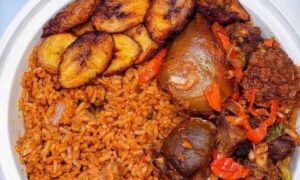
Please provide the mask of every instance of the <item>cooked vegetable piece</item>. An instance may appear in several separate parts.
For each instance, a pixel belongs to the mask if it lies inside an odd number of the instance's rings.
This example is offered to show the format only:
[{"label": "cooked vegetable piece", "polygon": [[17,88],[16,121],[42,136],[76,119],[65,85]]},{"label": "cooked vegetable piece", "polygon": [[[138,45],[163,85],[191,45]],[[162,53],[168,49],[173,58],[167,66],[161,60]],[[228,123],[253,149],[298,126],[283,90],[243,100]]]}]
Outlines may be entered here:
[{"label": "cooked vegetable piece", "polygon": [[[245,161],[245,167],[246,165],[249,169],[249,173],[247,177],[245,179],[249,180],[252,179],[267,179],[278,180],[282,180],[280,171],[278,168],[271,160],[267,159],[265,166],[261,166],[257,165],[257,163],[249,161]],[[263,154],[262,152],[259,153]]]},{"label": "cooked vegetable piece", "polygon": [[268,144],[269,149],[268,152],[269,157],[271,158],[274,163],[285,159],[290,156],[292,156],[295,150],[296,144],[294,140],[290,137],[286,135],[284,135],[282,136]]},{"label": "cooked vegetable piece", "polygon": [[236,101],[232,99],[227,99],[222,105],[223,108],[225,108],[223,109],[232,113],[236,116],[239,116],[241,110],[243,110],[243,106],[241,105]]},{"label": "cooked vegetable piece", "polygon": [[215,141],[216,130],[215,126],[211,123],[199,118],[197,119],[183,120],[180,124],[175,127],[166,139],[165,139],[161,148],[161,152],[165,159],[183,176],[188,177],[192,175],[199,169],[208,167],[212,152]]},{"label": "cooked vegetable piece", "polygon": [[275,125],[269,130],[267,142],[269,142],[269,143],[275,140],[281,136],[282,136],[283,133],[285,128],[287,127],[287,125],[283,123],[282,123]]},{"label": "cooked vegetable piece", "polygon": [[111,75],[115,73],[124,71],[132,65],[133,65],[139,55],[141,51],[140,47],[133,39],[126,35],[122,34],[114,34],[113,37],[114,42],[115,46],[115,51],[114,56],[111,63],[107,69],[104,73],[104,75]]},{"label": "cooked vegetable piece", "polygon": [[278,162],[277,166],[278,166],[282,176],[282,180],[292,180],[292,177],[289,166],[290,166],[291,158],[292,157],[289,157],[285,159],[279,162]]},{"label": "cooked vegetable piece", "polygon": [[249,121],[249,117],[246,113],[245,111],[246,111],[243,106],[240,106],[239,113],[238,111],[239,116],[243,119],[242,122],[241,126],[242,125],[244,129],[248,131],[252,129],[252,128]]},{"label": "cooked vegetable piece", "polygon": [[97,8],[97,7],[101,2],[101,0],[76,0],[68,5],[60,12],[45,25],[43,29],[43,37],[55,34],[64,32],[74,27],[87,21]]},{"label": "cooked vegetable piece", "polygon": [[277,100],[272,100],[271,103],[271,110],[270,115],[267,119],[260,123],[258,127],[254,129],[253,129],[247,125],[243,127],[247,130],[246,134],[247,138],[251,140],[252,142],[256,144],[260,142],[263,138],[264,139],[267,133],[267,128],[272,125],[273,125],[276,119],[276,117],[278,110],[279,104]]},{"label": "cooked vegetable piece", "polygon": [[266,124],[265,123],[261,123],[257,128],[253,129],[251,129],[247,130],[246,134],[247,138],[253,142],[253,143],[257,144],[261,141],[262,141],[265,136],[266,136],[267,128]]},{"label": "cooked vegetable piece", "polygon": [[227,59],[233,67],[233,68],[235,71],[235,75],[237,78],[237,82],[240,82],[241,78],[242,80],[243,73],[242,69],[243,69],[246,63],[245,56],[245,54],[238,49],[235,45],[231,43],[229,37],[228,37],[226,32],[221,25],[219,25],[216,21],[212,26],[212,31],[217,40],[221,47],[223,47],[223,48],[226,53],[226,57]]},{"label": "cooked vegetable piece", "polygon": [[239,0],[197,0],[197,7],[198,11],[204,15],[209,21],[214,22],[216,21],[222,24],[225,24],[230,23],[236,21],[247,21],[250,19],[248,14],[242,6],[240,5]]},{"label": "cooked vegetable piece", "polygon": [[218,130],[217,133],[217,142],[218,142],[216,147],[218,151],[219,152],[223,154],[229,155],[232,154],[237,147],[238,144],[246,140],[246,137],[243,128],[239,126],[235,125],[233,125],[227,122],[222,115],[219,115],[216,119],[216,123],[215,123]]},{"label": "cooked vegetable piece", "polygon": [[259,27],[255,27],[250,23],[244,23],[236,22],[225,27],[225,29],[229,38],[233,44],[234,44],[238,47],[245,53],[246,57],[247,61],[248,60],[252,53],[256,50],[258,45],[263,39],[261,36],[261,31]]},{"label": "cooked vegetable piece", "polygon": [[188,21],[189,17],[193,12],[194,4],[194,0],[172,0],[174,1],[166,0],[153,0],[148,10],[146,17],[146,25],[149,32],[152,38],[153,39],[158,42],[163,42],[174,33],[181,31]]},{"label": "cooked vegetable piece", "polygon": [[139,78],[139,82],[142,83],[147,83],[158,74],[160,70],[163,63],[164,58],[165,58],[167,51],[166,49],[161,49],[163,50],[160,50],[146,66],[144,71],[140,74]]},{"label": "cooked vegetable piece", "polygon": [[51,117],[48,117],[48,120],[49,124],[54,125],[52,126],[56,126],[59,125],[60,121],[62,118],[65,111],[66,107],[65,103],[62,101],[60,101],[55,104],[55,108],[54,112],[49,116]]},{"label": "cooked vegetable piece", "polygon": [[298,108],[293,109],[291,113],[290,112],[290,116],[287,122],[288,123],[290,127],[296,127],[296,125],[300,111],[300,107],[296,107]]},{"label": "cooked vegetable piece", "polygon": [[229,37],[228,37],[226,32],[223,28],[219,23],[215,22],[216,23],[213,23],[212,27],[212,31],[218,42],[225,51],[226,52],[232,47],[232,43],[230,41]]},{"label": "cooked vegetable piece", "polygon": [[219,112],[221,112],[221,102],[222,104],[221,99],[220,91],[218,85],[219,84],[213,83],[207,87],[204,91],[204,94],[209,105],[215,110]]},{"label": "cooked vegetable piece", "polygon": [[99,74],[105,71],[109,64],[110,64],[113,53],[114,43],[113,38],[109,34],[103,33],[95,32],[93,33],[87,33],[81,36],[68,47],[62,55],[61,62],[59,66],[59,81],[61,85],[65,88],[72,88],[80,86],[86,83],[95,77]]},{"label": "cooked vegetable piece", "polygon": [[270,48],[274,45],[275,41],[274,37],[270,37],[272,38],[266,39],[264,40],[263,45],[266,47]]},{"label": "cooked vegetable piece", "polygon": [[92,18],[92,21],[95,27],[98,31],[103,31],[111,33],[115,33],[122,32],[135,26],[143,22],[147,9],[149,5],[149,0],[104,0],[104,2],[102,5]]},{"label": "cooked vegetable piece", "polygon": [[141,24],[125,32],[125,34],[126,34],[135,40],[141,46],[142,50],[141,54],[139,56],[135,62],[135,64],[139,64],[151,58],[155,53],[159,47],[158,43],[157,43],[151,39],[148,32],[146,28],[143,24]]},{"label": "cooked vegetable piece", "polygon": [[231,158],[229,158],[224,155],[223,155],[216,150],[214,150],[213,155],[213,160],[211,164],[210,165],[212,172],[219,177],[223,179],[230,179],[234,180],[238,179],[245,178],[249,172],[249,170],[248,168],[243,166],[237,162],[236,162]]},{"label": "cooked vegetable piece", "polygon": [[221,102],[224,102],[232,93],[232,81],[226,78],[226,74],[229,69],[229,65],[227,64],[222,51],[212,34],[212,33],[204,17],[198,14],[194,20],[190,22],[186,29],[170,44],[165,62],[158,76],[158,82],[161,87],[172,95],[172,96],[182,107],[191,111],[203,113],[209,113],[213,110],[208,103],[204,94],[204,90],[213,84],[217,85],[220,92]]},{"label": "cooked vegetable piece", "polygon": [[77,36],[79,36],[83,34],[88,32],[92,32],[95,31],[95,30],[91,22],[92,21],[89,21],[85,23],[77,26],[73,28],[72,27],[72,32]]},{"label": "cooked vegetable piece", "polygon": [[[227,100],[223,105],[224,108],[229,111],[235,114],[236,116],[238,113],[239,118],[242,118],[242,120],[234,121],[227,117],[226,119],[227,121],[232,123],[233,125],[236,121],[237,122],[246,130],[246,135],[249,140],[256,144],[263,140],[267,134],[267,128],[274,124],[276,120],[276,117],[278,112],[279,102],[276,100],[272,100],[270,104],[271,104],[271,111],[270,113],[266,112],[269,116],[268,118],[258,122],[257,127],[253,128],[251,127],[249,116],[243,106],[242,106],[233,100]],[[263,114],[264,113],[263,109],[257,109],[251,114],[255,114],[255,115],[260,113],[259,110],[261,110]],[[250,104],[251,106],[251,101]]]},{"label": "cooked vegetable piece", "polygon": [[61,55],[65,50],[76,38],[76,37],[69,33],[62,33],[60,34],[56,34],[48,37],[43,41],[41,46],[39,49],[38,54],[38,58],[39,62],[44,69],[48,72],[54,74],[58,73],[58,66],[60,62],[61,58]]}]

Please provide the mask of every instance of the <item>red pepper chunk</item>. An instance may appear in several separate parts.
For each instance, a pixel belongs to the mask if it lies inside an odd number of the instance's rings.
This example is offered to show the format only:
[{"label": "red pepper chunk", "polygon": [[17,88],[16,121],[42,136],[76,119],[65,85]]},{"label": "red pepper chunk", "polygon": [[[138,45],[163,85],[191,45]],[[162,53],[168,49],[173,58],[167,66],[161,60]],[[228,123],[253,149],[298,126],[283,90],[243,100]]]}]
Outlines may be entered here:
[{"label": "red pepper chunk", "polygon": [[218,43],[224,50],[227,54],[228,59],[229,61],[232,65],[235,71],[238,81],[241,81],[243,74],[241,62],[237,61],[239,60],[237,59],[240,53],[235,50],[235,45],[231,43],[229,38],[226,32],[222,26],[217,22],[214,22],[212,26],[212,31]]},{"label": "red pepper chunk", "polygon": [[269,118],[259,124],[259,127],[254,129],[248,129],[248,131],[246,133],[247,138],[253,142],[253,143],[257,144],[262,140],[263,140],[267,133],[267,128],[272,125],[273,125],[276,120],[277,113],[279,105],[279,104],[278,100],[272,100],[271,103],[271,110]]},{"label": "red pepper chunk", "polygon": [[278,110],[279,104],[278,100],[272,100],[271,103],[271,110],[269,118],[265,121],[268,127],[274,124],[274,122],[275,122]]},{"label": "red pepper chunk", "polygon": [[222,47],[225,51],[226,53],[229,50],[232,45],[228,37],[226,32],[221,25],[217,22],[213,23],[212,27],[212,31],[218,42]]},{"label": "red pepper chunk", "polygon": [[213,159],[214,159],[210,165],[212,172],[219,177],[223,179],[233,180],[237,179],[244,178],[246,177],[249,171],[249,169],[240,164],[236,162],[231,158],[229,158],[219,153],[218,151],[214,150],[213,153]]},{"label": "red pepper chunk", "polygon": [[162,49],[157,53],[155,57],[153,57],[146,66],[145,70],[139,75],[139,82],[142,83],[147,83],[158,74],[163,63],[163,61],[167,53],[167,51],[165,47],[164,49]]},{"label": "red pepper chunk", "polygon": [[258,144],[266,135],[267,131],[267,127],[265,122],[261,122],[263,123],[260,123],[258,128],[248,130],[246,133],[247,138],[253,142],[253,143]]},{"label": "red pepper chunk", "polygon": [[239,111],[239,115],[243,120],[242,121],[242,125],[244,128],[244,129],[248,130],[252,129],[249,122],[249,118],[245,112],[245,110],[242,106]]},{"label": "red pepper chunk", "polygon": [[213,83],[207,87],[204,91],[204,94],[209,105],[215,110],[219,112],[221,111],[221,105],[222,103],[221,98],[221,94],[217,83]]},{"label": "red pepper chunk", "polygon": [[256,89],[252,88],[251,87],[250,94],[250,102],[248,110],[251,114],[253,111],[253,106],[255,101],[256,95]]}]

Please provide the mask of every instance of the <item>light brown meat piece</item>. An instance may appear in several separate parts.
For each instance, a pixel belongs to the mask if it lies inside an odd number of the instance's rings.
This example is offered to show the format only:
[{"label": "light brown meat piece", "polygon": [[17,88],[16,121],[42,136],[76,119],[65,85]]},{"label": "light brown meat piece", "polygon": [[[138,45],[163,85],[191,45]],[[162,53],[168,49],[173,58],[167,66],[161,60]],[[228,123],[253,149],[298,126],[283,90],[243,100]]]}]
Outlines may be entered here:
[{"label": "light brown meat piece", "polygon": [[292,109],[300,106],[300,75],[296,67],[286,53],[281,49],[277,43],[270,48],[262,47],[251,55],[249,62],[242,81],[241,85],[243,89],[243,95],[246,100],[249,100],[250,95],[249,94],[251,88],[256,88],[256,94],[255,103],[260,106],[267,107],[269,106],[272,99],[277,99],[280,101],[280,105],[286,108],[290,108]]},{"label": "light brown meat piece", "polygon": [[61,11],[44,26],[43,31],[42,37],[48,36],[54,34],[64,32],[72,28],[87,21],[97,8],[97,7],[101,2],[101,0],[77,0],[73,2],[72,2]]}]

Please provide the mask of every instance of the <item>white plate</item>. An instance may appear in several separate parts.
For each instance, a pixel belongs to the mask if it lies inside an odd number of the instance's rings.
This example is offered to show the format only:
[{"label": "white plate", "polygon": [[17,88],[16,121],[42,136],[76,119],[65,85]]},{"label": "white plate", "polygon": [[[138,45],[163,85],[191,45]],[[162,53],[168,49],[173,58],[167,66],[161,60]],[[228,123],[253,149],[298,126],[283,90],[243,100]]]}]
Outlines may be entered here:
[{"label": "white plate", "polygon": [[[27,4],[17,16],[4,34],[1,40],[0,53],[0,119],[1,123],[0,130],[0,163],[5,179],[13,180],[26,179],[26,175],[22,165],[18,161],[19,158],[14,149],[15,142],[24,131],[22,118],[21,114],[18,110],[18,101],[21,91],[20,83],[23,72],[25,72],[28,64],[27,58],[32,47],[39,41],[42,31],[42,27],[45,22],[71,0],[50,1],[48,0],[32,0]],[[274,36],[279,42],[296,64],[300,64],[300,40],[293,28],[282,16],[268,1],[252,0],[240,0],[246,9],[247,9],[256,25],[262,28],[263,36]],[[298,148],[292,164],[293,179],[300,179],[299,152]],[[299,122],[297,127],[299,128]]]}]

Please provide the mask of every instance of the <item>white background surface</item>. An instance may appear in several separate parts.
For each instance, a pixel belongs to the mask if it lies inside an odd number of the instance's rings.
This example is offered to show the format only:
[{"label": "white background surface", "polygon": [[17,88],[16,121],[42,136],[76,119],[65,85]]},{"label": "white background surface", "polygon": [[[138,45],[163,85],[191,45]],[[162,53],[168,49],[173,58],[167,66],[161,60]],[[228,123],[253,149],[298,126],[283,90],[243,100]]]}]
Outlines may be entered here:
[{"label": "white background surface", "polygon": [[[300,16],[300,0],[248,0],[251,1],[270,1],[284,16],[290,23],[297,32],[299,37],[300,37],[300,22],[299,18]],[[1,36],[7,26],[15,15],[20,9],[27,1],[28,0],[0,0],[0,34]],[[1,166],[0,168],[0,180],[2,180],[3,179],[1,175]],[[60,0],[53,0],[51,1],[56,1],[59,3]],[[1,154],[1,149],[0,152]]]}]

